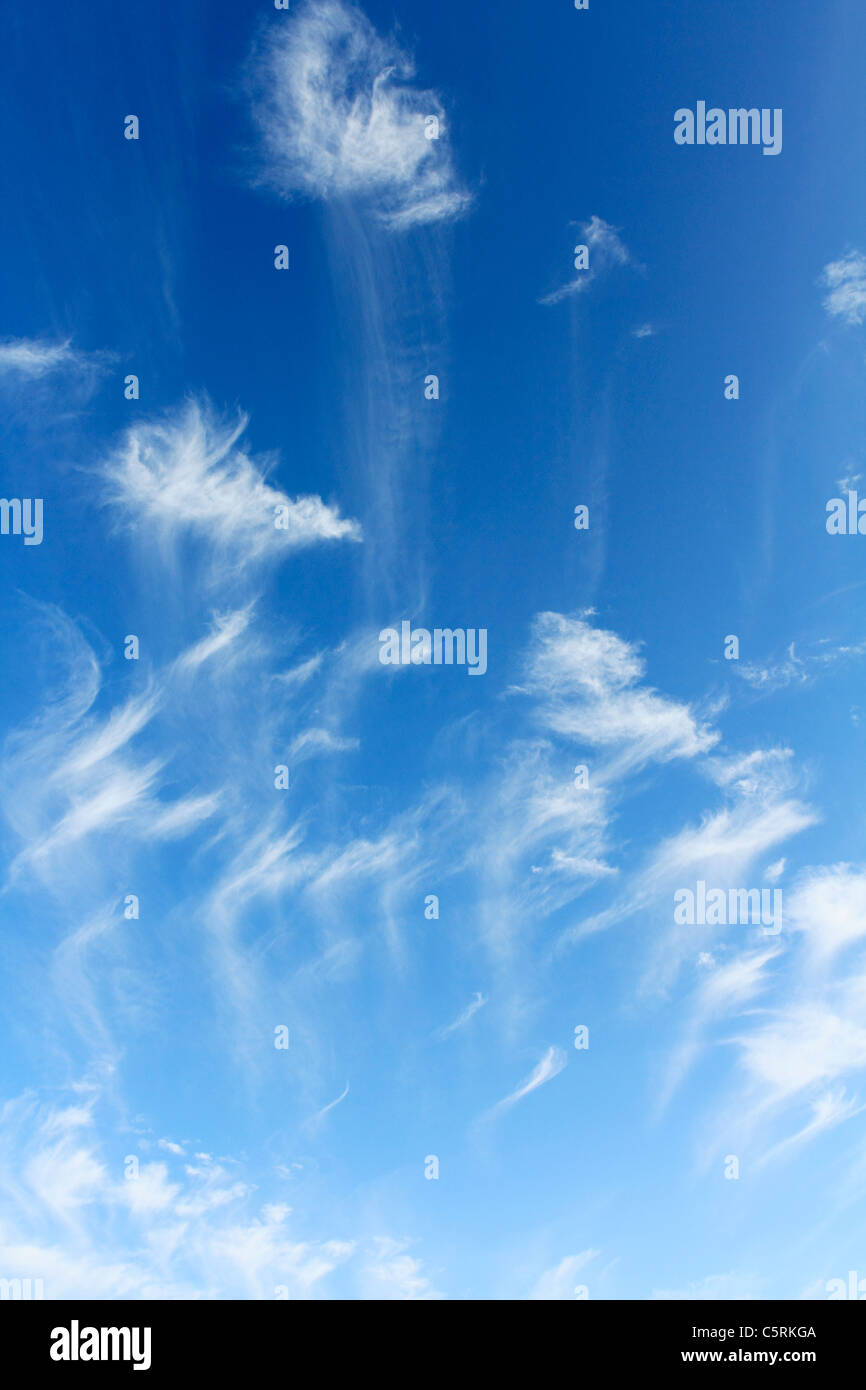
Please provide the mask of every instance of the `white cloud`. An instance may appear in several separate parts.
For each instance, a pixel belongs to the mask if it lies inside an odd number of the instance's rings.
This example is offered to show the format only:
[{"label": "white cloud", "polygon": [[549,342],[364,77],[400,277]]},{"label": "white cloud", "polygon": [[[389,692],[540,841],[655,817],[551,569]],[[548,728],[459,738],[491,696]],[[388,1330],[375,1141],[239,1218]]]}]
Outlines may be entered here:
[{"label": "white cloud", "polygon": [[709,952],[699,952],[695,962],[697,976],[691,1001],[684,1006],[685,1017],[681,1036],[667,1060],[662,1083],[656,1093],[656,1112],[662,1114],[673,1094],[697,1059],[705,1042],[710,1025],[740,1012],[752,1005],[756,997],[770,988],[773,978],[769,967],[775,964],[782,951],[775,943],[758,949],[746,948],[729,959],[720,961]]},{"label": "white cloud", "polygon": [[844,1072],[866,1068],[866,1031],[859,1018],[850,1017],[822,1005],[804,1001],[789,1007],[784,1013],[753,1033],[738,1038],[747,1075],[761,1083],[761,1093],[774,1102],[788,1098],[817,1084],[823,1085]]},{"label": "white cloud", "polygon": [[[214,561],[220,556],[225,578],[243,565],[323,541],[361,538],[360,527],[314,495],[293,499],[266,481],[263,468],[238,446],[247,423],[244,417],[232,423],[218,419],[208,407],[192,400],[183,410],[160,420],[134,424],[106,462],[103,471],[108,499],[120,509],[130,525],[152,544],[155,539],[165,545],[187,535],[201,541]],[[232,623],[213,636],[231,640]],[[234,633],[241,620],[235,616]],[[207,649],[196,658],[207,657]]]},{"label": "white cloud", "polygon": [[816,817],[807,807],[794,800],[756,802],[745,801],[707,816],[699,827],[688,827],[669,839],[658,852],[650,872],[655,882],[676,880],[677,884],[685,884],[698,877],[722,886],[733,884],[763,852],[815,823]]},{"label": "white cloud", "polygon": [[215,616],[210,633],[182,654],[176,664],[178,669],[183,672],[193,672],[215,656],[231,649],[241,635],[248,629],[253,613],[252,604],[243,609]]},{"label": "white cloud", "polygon": [[866,875],[845,864],[809,870],[800,878],[786,903],[786,918],[791,929],[804,933],[810,953],[815,960],[823,964],[852,944],[866,936]]},{"label": "white cloud", "polygon": [[613,633],[592,626],[582,618],[544,612],[535,619],[525,686],[540,698],[540,719],[556,733],[595,745],[619,747],[620,770],[652,760],[665,761],[707,752],[718,741],[718,734],[700,722],[687,705],[677,703],[640,684],[646,668],[636,648]]},{"label": "white cloud", "polygon": [[279,674],[276,678],[281,684],[290,688],[303,685],[313,677],[321,668],[325,653],[320,652],[287,671]]},{"label": "white cloud", "polygon": [[443,1040],[464,1026],[489,1000],[480,992],[476,992],[473,999],[451,1023],[437,1030],[436,1037]]},{"label": "white cloud", "polygon": [[116,767],[100,778],[96,786],[80,795],[74,791],[70,792],[71,806],[45,836],[29,847],[14,861],[13,869],[17,874],[27,862],[38,862],[54,855],[58,850],[70,848],[84,838],[128,821],[153,804],[150,794],[155,788],[157,775],[162,765],[159,761],[153,760],[140,768]]},{"label": "white cloud", "polygon": [[180,1185],[169,1183],[167,1166],[162,1163],[142,1164],[135,1179],[125,1180],[117,1189],[119,1197],[129,1206],[130,1210],[135,1216],[150,1217],[159,1212],[163,1212],[172,1207],[180,1192]]},{"label": "white cloud", "polygon": [[779,953],[777,946],[770,946],[762,949],[747,951],[718,966],[702,977],[698,997],[698,1013],[704,1020],[709,1016],[720,1015],[734,1009],[741,1008],[767,986],[765,967],[776,959]]},{"label": "white cloud", "polygon": [[555,847],[551,852],[549,864],[545,866],[532,866],[532,873],[542,874],[546,873],[560,875],[569,878],[587,878],[596,879],[615,876],[618,870],[601,859],[570,855]]},{"label": "white cloud", "polygon": [[[718,1153],[749,1150],[754,1167],[791,1156],[829,1130],[860,1114],[864,1108],[856,1095],[848,1095],[842,1081],[866,1072],[866,1032],[862,1024],[866,999],[863,948],[866,931],[866,877],[847,864],[805,870],[784,900],[785,936],[758,950],[738,949],[736,955],[703,976],[695,992],[684,1038],[670,1066],[667,1094],[694,1059],[700,1037],[710,1022],[738,1018],[736,1031],[719,1040],[738,1049],[739,1065],[725,1106],[714,1104],[714,1140],[705,1146],[705,1162],[715,1161]],[[772,989],[759,1011],[753,1007],[754,996]],[[832,968],[844,954],[844,968],[834,973]]]},{"label": "white cloud", "polygon": [[[571,296],[584,292],[598,277],[616,266],[628,265],[632,263],[631,255],[619,236],[618,230],[594,214],[587,223],[579,224],[580,243],[587,246],[589,254],[588,268],[579,272],[574,279],[539,300],[542,305],[554,305]],[[635,336],[646,336],[645,330],[638,330]]]},{"label": "white cloud", "polygon": [[[568,616],[550,612],[536,616],[520,682],[507,694],[527,700],[528,716],[542,736],[512,740],[501,763],[471,801],[473,836],[464,852],[481,876],[480,930],[500,966],[508,962],[516,991],[525,990],[533,964],[530,952],[535,925],[605,881],[615,880],[621,871],[611,859],[610,829],[620,800],[630,793],[632,774],[650,764],[704,756],[720,737],[697,711],[645,685],[645,663],[637,646],[589,622],[590,614]],[[560,943],[606,924],[603,912],[561,932]],[[589,782],[574,776],[583,763],[589,767]],[[634,895],[634,887],[625,887],[623,902]],[[562,742],[577,745],[571,753]]]},{"label": "white cloud", "polygon": [[[443,107],[437,93],[412,86],[413,59],[391,40],[381,37],[360,9],[341,0],[309,0],[287,26],[276,26],[256,58],[254,115],[261,134],[267,181],[285,195],[299,192],[325,199],[357,196],[368,204],[391,230],[453,218],[464,211],[470,199],[456,182],[445,132]],[[434,115],[440,123],[440,138],[426,138],[425,117]]]},{"label": "white cloud", "polygon": [[818,1095],[811,1105],[811,1117],[799,1131],[783,1140],[764,1154],[758,1161],[756,1166],[760,1166],[792,1151],[858,1114],[864,1109],[856,1100],[847,1096],[843,1088]]},{"label": "white cloud", "polygon": [[375,841],[360,838],[352,841],[335,856],[324,855],[323,866],[313,884],[314,891],[328,890],[337,885],[371,877],[378,877],[402,870],[412,881],[416,881],[422,867],[414,858],[419,846],[416,835],[410,830],[404,835],[394,826]]},{"label": "white cloud", "polygon": [[106,1170],[87,1147],[76,1147],[64,1141],[41,1149],[26,1164],[23,1174],[23,1182],[47,1210],[60,1220],[65,1220],[77,1214],[78,1208],[87,1205],[99,1196],[106,1178]]},{"label": "white cloud", "polygon": [[736,950],[736,958],[702,976],[684,1024],[686,1038],[677,1048],[664,1098],[692,1060],[705,1025],[726,1006],[736,1008],[764,985],[764,972],[772,960],[779,940],[762,935],[759,928],[748,928],[733,939],[730,928],[683,927],[673,920],[673,893],[700,880],[722,888],[751,886],[756,864],[774,847],[816,823],[818,817],[810,807],[790,794],[798,776],[788,749],[769,749],[744,756],[703,758],[700,769],[711,775],[725,797],[723,807],[707,812],[698,824],[684,826],[651,849],[624,883],[622,894],[609,905],[564,931],[558,939],[558,948],[573,944],[580,938],[633,918],[654,927],[646,933],[647,951],[640,991],[661,994],[670,989],[683,967],[702,953],[703,964],[716,966],[716,951]]},{"label": "white cloud", "polygon": [[204,821],[214,816],[220,807],[222,798],[219,792],[205,795],[181,798],[170,804],[162,811],[153,808],[153,813],[144,831],[147,836],[159,839],[178,839],[191,832]]},{"label": "white cloud", "polygon": [[578,1276],[587,1264],[591,1263],[600,1254],[598,1250],[588,1249],[578,1254],[563,1258],[558,1265],[544,1273],[539,1279],[529,1295],[530,1301],[561,1301],[575,1299],[575,1286]]},{"label": "white cloud", "polygon": [[63,759],[53,775],[56,782],[61,783],[81,776],[109,758],[123,747],[151,722],[159,706],[158,696],[151,692],[146,695],[134,697],[111,712],[105,722],[92,733],[86,733],[73,748],[69,755]]},{"label": "white cloud", "polygon": [[158,1140],[158,1147],[177,1156],[183,1156],[185,1152],[183,1146],[176,1143],[176,1142],[164,1139]]},{"label": "white cloud", "polygon": [[333,1100],[321,1108],[307,1123],[308,1127],[315,1128],[324,1117],[327,1114],[336,1107],[348,1096],[350,1088],[348,1081],[343,1091]]},{"label": "white cloud", "polygon": [[815,677],[839,663],[860,658],[866,653],[866,643],[860,642],[849,645],[830,646],[826,641],[819,644],[822,649],[801,655],[797,653],[793,641],[788,647],[785,657],[774,662],[760,663],[735,663],[736,673],[749,684],[764,694],[794,684],[804,685]]},{"label": "white cloud", "polygon": [[443,819],[439,799],[435,794],[425,796],[416,807],[394,817],[374,839],[361,836],[322,852],[309,886],[309,896],[316,912],[345,914],[376,903],[376,920],[395,961],[405,966],[407,955],[406,926],[406,904],[410,892],[415,891],[432,862],[427,841],[440,842],[447,823],[448,808]]},{"label": "white cloud", "polygon": [[213,1299],[309,1299],[327,1277],[344,1267],[349,1284],[360,1288],[361,1296],[403,1299],[438,1298],[418,1259],[407,1253],[408,1242],[385,1236],[362,1242],[339,1235],[299,1239],[293,1234],[294,1212],[284,1202],[259,1198],[256,1184],[238,1177],[228,1181],[224,1166],[179,1164],[174,1141],[159,1141],[169,1160],[141,1165],[136,1175],[119,1176],[116,1141],[129,1142],[126,1130],[114,1136],[114,1156],[105,1158],[88,1110],[78,1106],[43,1106],[30,1094],[4,1104],[0,1113],[0,1265],[5,1277],[42,1279],[45,1298]]},{"label": "white cloud", "polygon": [[69,904],[77,884],[86,884],[86,896],[91,902],[100,876],[98,859],[85,857],[97,838],[104,850],[109,835],[123,827],[126,837],[162,841],[183,838],[216,814],[223,801],[222,791],[178,790],[176,778],[172,777],[172,795],[166,795],[165,770],[177,750],[162,743],[160,756],[136,757],[133,746],[146,737],[158,741],[159,730],[152,727],[159,716],[169,717],[171,680],[150,676],[145,690],[99,716],[93,712],[102,690],[102,672],[97,657],[76,626],[58,610],[41,605],[38,613],[45,620],[47,648],[58,659],[60,690],[32,720],[7,738],[3,763],[3,811],[23,844],[11,865],[10,881],[22,887],[35,874],[42,882],[56,885],[60,899]]},{"label": "white cloud", "polygon": [[552,1045],[538,1063],[528,1078],[512,1092],[496,1104],[488,1114],[493,1114],[509,1108],[558,1075],[565,1067],[567,1063],[566,1055],[562,1049]]},{"label": "white cloud", "polygon": [[852,250],[844,256],[826,266],[822,272],[821,281],[829,289],[823,304],[829,315],[840,317],[850,324],[861,324],[866,314],[866,256],[856,250]]},{"label": "white cloud", "polygon": [[290,745],[289,756],[292,761],[297,763],[322,754],[329,754],[357,750],[360,741],[356,738],[347,738],[334,734],[324,728],[310,728],[297,735]]},{"label": "white cloud", "polygon": [[7,373],[26,378],[35,379],[61,369],[83,370],[96,366],[99,360],[97,356],[89,356],[74,349],[69,339],[63,342],[52,342],[42,339],[8,339],[0,343],[0,375]]},{"label": "white cloud", "polygon": [[368,1283],[366,1296],[372,1298],[404,1301],[433,1300],[441,1297],[422,1272],[422,1263],[406,1253],[409,1242],[395,1240],[389,1237],[376,1237],[373,1243],[373,1250],[364,1270]]}]

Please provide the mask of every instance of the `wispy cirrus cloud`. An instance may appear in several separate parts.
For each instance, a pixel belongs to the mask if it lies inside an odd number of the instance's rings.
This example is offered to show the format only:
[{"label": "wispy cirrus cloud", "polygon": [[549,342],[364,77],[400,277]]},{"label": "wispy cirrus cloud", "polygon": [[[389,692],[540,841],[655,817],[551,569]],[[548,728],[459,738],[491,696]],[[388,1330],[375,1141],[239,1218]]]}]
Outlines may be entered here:
[{"label": "wispy cirrus cloud", "polygon": [[[525,953],[533,934],[526,927],[560,910],[601,882],[615,882],[620,869],[611,859],[610,827],[620,802],[628,796],[631,775],[649,765],[704,758],[715,746],[720,736],[700,712],[655,690],[645,682],[646,664],[637,646],[589,621],[589,616],[547,612],[535,617],[518,683],[507,690],[536,736],[511,739],[504,762],[473,797],[473,824],[479,827],[467,852],[482,875],[481,929],[499,963],[510,960],[518,976],[527,977]],[[561,943],[594,928],[606,917],[598,914],[561,935]],[[633,886],[623,887],[624,896],[635,892]]]},{"label": "wispy cirrus cloud", "polygon": [[[458,185],[444,133],[444,111],[437,93],[413,86],[414,60],[392,40],[381,37],[359,7],[339,0],[307,0],[288,25],[266,39],[253,63],[254,115],[260,132],[264,165],[263,180],[285,195],[301,193],[318,198],[358,198],[390,229],[396,231],[420,224],[451,219],[463,213],[471,199]],[[426,138],[425,119],[433,116],[439,123],[439,139]]]},{"label": "wispy cirrus cloud", "polygon": [[778,845],[816,824],[820,816],[796,795],[797,772],[789,749],[766,749],[744,756],[720,756],[703,760],[702,769],[718,784],[723,804],[707,811],[697,823],[686,824],[656,844],[625,886],[622,895],[610,907],[562,934],[560,946],[629,918],[639,911],[653,913],[660,923],[643,984],[651,990],[666,989],[693,952],[693,929],[674,926],[672,918],[672,894],[677,888],[701,879],[727,887],[746,882],[760,859]]},{"label": "wispy cirrus cloud", "polygon": [[[28,1094],[6,1102],[0,1109],[0,1267],[8,1277],[41,1278],[46,1298],[80,1297],[83,1288],[91,1298],[149,1299],[239,1298],[262,1299],[340,1296],[327,1284],[339,1276],[344,1295],[410,1299],[438,1297],[417,1256],[408,1255],[408,1241],[383,1235],[362,1238],[299,1234],[296,1213],[283,1202],[261,1194],[262,1182],[278,1191],[276,1174],[259,1173],[255,1182],[243,1176],[236,1161],[198,1153],[195,1164],[187,1160],[182,1146],[166,1140],[153,1141],[125,1127],[123,1141],[129,1152],[120,1168],[96,1125],[98,1095],[89,1087],[86,1102],[47,1104]],[[166,1158],[155,1159],[154,1147]]]},{"label": "wispy cirrus cloud", "polygon": [[407,1301],[434,1300],[442,1297],[425,1274],[420,1260],[407,1253],[410,1243],[406,1240],[396,1240],[390,1237],[376,1237],[372,1242],[364,1269],[366,1298]]},{"label": "wispy cirrus cloud", "polygon": [[[355,376],[356,388],[343,394],[344,468],[351,479],[368,544],[360,557],[359,589],[367,605],[365,619],[374,623],[388,594],[406,611],[418,611],[427,590],[430,546],[425,499],[433,468],[442,412],[420,408],[413,394],[420,363],[447,362],[448,255],[442,241],[431,255],[429,237],[464,213],[472,200],[457,176],[443,103],[436,92],[415,82],[413,60],[403,45],[377,32],[361,8],[344,0],[307,0],[280,25],[268,27],[247,64],[245,88],[258,134],[256,181],[285,198],[312,198],[324,206],[325,243],[342,309],[345,367]],[[427,229],[427,236],[402,236],[411,228]]]},{"label": "wispy cirrus cloud", "polygon": [[[686,1038],[673,1061],[669,1080],[695,1061],[700,1035],[716,1023],[715,1037],[736,1049],[737,1063],[723,1097],[716,1096],[702,1146],[703,1164],[709,1164],[724,1152],[748,1153],[755,1169],[790,1158],[829,1130],[841,1126],[864,1110],[862,1099],[847,1088],[866,1078],[866,1032],[862,1024],[866,987],[866,961],[862,952],[866,935],[866,880],[861,870],[844,864],[811,868],[801,873],[786,897],[784,911],[786,938],[758,950],[733,941],[721,948],[730,958],[704,976],[687,1008]],[[760,993],[760,1010],[753,1003]]]},{"label": "wispy cirrus cloud", "polygon": [[669,699],[642,683],[646,666],[637,649],[614,633],[594,626],[583,618],[543,612],[533,622],[533,636],[522,687],[538,698],[538,719],[556,733],[603,748],[616,749],[619,768],[704,754],[718,741],[719,735],[686,705]]},{"label": "wispy cirrus cloud", "polygon": [[0,340],[0,378],[6,374],[22,379],[38,379],[59,370],[92,372],[100,370],[104,363],[104,355],[96,353],[85,353],[73,347],[71,339],[60,341],[21,338]]},{"label": "wispy cirrus cloud", "polygon": [[[584,292],[600,277],[615,267],[633,264],[631,254],[619,235],[619,230],[594,213],[587,223],[575,224],[582,239],[580,243],[588,248],[589,262],[587,268],[579,271],[575,278],[540,299],[539,303],[546,306],[554,305],[565,299]],[[636,336],[646,336],[643,330],[639,330]]]},{"label": "wispy cirrus cloud", "polygon": [[830,1090],[816,1096],[810,1103],[810,1115],[800,1130],[787,1136],[757,1159],[756,1167],[761,1167],[783,1157],[789,1157],[797,1151],[820,1136],[862,1113],[865,1107],[854,1098],[847,1096],[844,1087],[836,1090]]},{"label": "wispy cirrus cloud", "polygon": [[251,604],[243,608],[232,612],[219,613],[214,616],[210,633],[187,649],[177,660],[176,667],[179,672],[191,674],[197,672],[199,668],[216,657],[230,652],[237,641],[249,628],[255,607]]},{"label": "wispy cirrus cloud", "polygon": [[290,745],[289,756],[296,763],[318,756],[340,752],[357,750],[360,741],[356,738],[347,738],[336,734],[325,728],[309,728],[297,735]]},{"label": "wispy cirrus cloud", "polygon": [[588,1249],[576,1255],[566,1256],[554,1267],[544,1272],[538,1280],[529,1295],[530,1301],[563,1301],[575,1299],[575,1281],[584,1268],[599,1256],[600,1250]]},{"label": "wispy cirrus cloud", "polygon": [[737,675],[758,692],[765,694],[792,685],[804,685],[841,663],[860,659],[866,652],[866,642],[832,645],[828,640],[814,644],[815,649],[798,654],[796,642],[790,642],[784,657],[763,662],[734,662]]},{"label": "wispy cirrus cloud", "polygon": [[248,422],[243,416],[232,422],[220,419],[207,404],[192,399],[181,411],[133,425],[102,465],[106,499],[135,531],[152,533],[165,545],[190,536],[214,550],[231,567],[239,567],[325,541],[362,539],[358,523],[341,517],[338,510],[315,495],[293,499],[266,480],[266,473],[275,461],[272,457],[259,464],[239,446]]},{"label": "wispy cirrus cloud", "polygon": [[813,869],[803,874],[797,882],[789,901],[787,917],[791,930],[800,933],[814,965],[828,965],[843,951],[863,941],[866,936],[866,873],[847,863]]},{"label": "wispy cirrus cloud", "polygon": [[561,1073],[567,1064],[566,1053],[558,1046],[551,1046],[540,1060],[526,1080],[486,1112],[484,1118],[490,1118],[510,1108]]},{"label": "wispy cirrus cloud", "polygon": [[149,731],[167,703],[170,683],[166,678],[150,681],[148,688],[101,714],[94,711],[103,683],[102,667],[78,628],[60,610],[42,604],[38,610],[49,642],[60,643],[67,662],[58,683],[62,693],[45,710],[7,738],[3,761],[4,781],[3,810],[23,844],[9,867],[10,881],[23,882],[32,874],[59,885],[78,876],[73,867],[80,853],[95,853],[96,842],[119,830],[133,839],[174,839],[183,837],[214,814],[219,803],[219,790],[190,790],[166,796],[164,772],[168,758],[164,753],[140,756],[133,747]]},{"label": "wispy cirrus cloud", "polygon": [[305,1122],[303,1127],[306,1132],[316,1133],[326,1115],[342,1103],[349,1096],[350,1086],[348,1080],[343,1091],[331,1101],[319,1109],[309,1120]]},{"label": "wispy cirrus cloud", "polygon": [[434,1036],[440,1041],[444,1040],[465,1026],[478,1011],[485,1006],[488,1000],[481,992],[477,992],[472,1000],[451,1023],[437,1030]]},{"label": "wispy cirrus cloud", "polygon": [[821,282],[827,290],[823,305],[830,316],[842,318],[846,322],[853,325],[860,325],[866,316],[866,256],[860,251],[853,249],[837,260],[829,263],[822,272]]}]

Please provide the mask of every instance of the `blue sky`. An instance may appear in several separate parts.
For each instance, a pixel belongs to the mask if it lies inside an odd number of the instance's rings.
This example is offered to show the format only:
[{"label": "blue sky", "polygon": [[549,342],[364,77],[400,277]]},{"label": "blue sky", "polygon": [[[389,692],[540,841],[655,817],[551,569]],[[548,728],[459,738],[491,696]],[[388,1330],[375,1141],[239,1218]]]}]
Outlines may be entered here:
[{"label": "blue sky", "polygon": [[[2,692],[0,1278],[43,1278],[46,1298],[825,1298],[828,1280],[866,1273],[866,880],[863,797],[866,643],[862,537],[827,534],[827,502],[862,487],[866,296],[862,59],[866,14],[851,0],[681,5],[409,3],[129,3],[6,16],[0,370],[4,498],[44,500],[42,544],[0,535]],[[698,105],[783,111],[783,150],[675,144],[674,112]],[[379,632],[401,624],[487,631],[487,668],[382,665]],[[783,926],[676,924],[673,894],[697,886],[782,891]]]}]

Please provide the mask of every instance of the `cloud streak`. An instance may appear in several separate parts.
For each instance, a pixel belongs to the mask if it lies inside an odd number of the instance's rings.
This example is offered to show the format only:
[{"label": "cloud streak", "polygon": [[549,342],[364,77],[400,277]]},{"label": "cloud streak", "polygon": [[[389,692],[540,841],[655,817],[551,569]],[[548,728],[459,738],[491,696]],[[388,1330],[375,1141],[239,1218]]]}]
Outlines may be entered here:
[{"label": "cloud streak", "polygon": [[557,1046],[551,1046],[540,1060],[528,1078],[487,1112],[488,1119],[511,1108],[533,1092],[553,1079],[565,1068],[567,1061],[565,1052]]},{"label": "cloud streak", "polygon": [[[566,299],[585,292],[597,279],[616,267],[633,264],[631,254],[621,239],[618,230],[593,213],[589,221],[578,225],[583,244],[588,248],[589,260],[587,268],[580,271],[575,278],[539,300],[540,305],[551,306],[557,304]],[[645,336],[645,330],[638,330],[637,336]]]},{"label": "cloud streak", "polygon": [[57,370],[92,371],[99,367],[103,359],[99,354],[87,354],[73,348],[71,339],[59,342],[42,339],[7,339],[0,342],[0,377],[8,375],[23,379],[39,379]]}]

